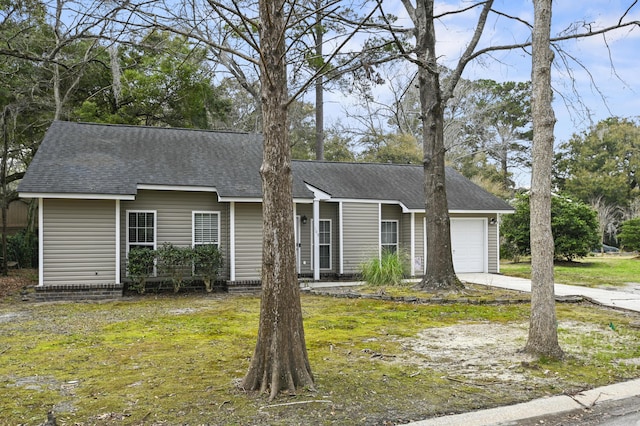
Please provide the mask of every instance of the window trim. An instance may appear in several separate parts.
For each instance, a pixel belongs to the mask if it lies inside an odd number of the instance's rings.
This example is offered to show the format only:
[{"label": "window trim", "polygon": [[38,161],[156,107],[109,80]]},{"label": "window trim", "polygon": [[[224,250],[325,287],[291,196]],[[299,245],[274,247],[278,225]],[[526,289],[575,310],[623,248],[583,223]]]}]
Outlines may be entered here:
[{"label": "window trim", "polygon": [[[128,255],[130,251],[132,245],[139,246],[141,245],[151,247],[152,250],[157,250],[157,242],[158,238],[157,231],[157,219],[158,217],[157,210],[139,210],[136,209],[132,210],[125,210],[126,217],[126,221],[125,225],[126,229],[126,243],[125,258],[128,259]],[[129,239],[130,231],[130,223],[129,219],[131,212],[136,214],[143,213],[147,214],[149,213],[153,214],[153,234],[154,240],[152,244],[148,243],[131,243]],[[154,260],[153,272],[151,276],[154,277],[157,275],[156,264],[156,260]],[[127,278],[128,276],[128,271],[125,271]],[[125,270],[127,269],[125,266]]]},{"label": "window trim", "polygon": [[329,222],[329,243],[320,243],[320,229],[318,229],[318,247],[327,246],[329,250],[328,259],[329,257],[329,266],[324,268],[320,266],[321,262],[319,257],[318,261],[320,270],[332,270],[333,265],[332,264],[332,239],[333,241],[332,234],[333,229],[331,219],[319,219],[319,228],[321,222]]},{"label": "window trim", "polygon": [[[126,210],[126,254],[128,255],[131,245],[137,245],[150,246],[153,250],[157,250],[157,210]],[[130,232],[130,223],[129,219],[131,212],[136,214],[143,213],[147,214],[149,213],[153,214],[154,221],[153,228],[153,243],[141,243],[137,242],[135,243],[131,243],[129,238]]]},{"label": "window trim", "polygon": [[[391,246],[395,246],[395,253],[398,253],[399,249],[399,221],[394,219],[395,220],[380,220],[380,233],[379,238],[380,244],[380,253],[382,254],[383,250],[387,247]],[[382,235],[383,231],[382,228],[384,223],[395,223],[395,243],[391,244],[383,244],[382,239]]]},{"label": "window trim", "polygon": [[217,242],[212,243],[219,249],[220,245],[221,235],[220,236],[221,228],[221,216],[220,211],[192,211],[192,248],[198,245],[211,244],[211,243],[196,243],[196,214],[206,214],[215,215],[217,218]]}]

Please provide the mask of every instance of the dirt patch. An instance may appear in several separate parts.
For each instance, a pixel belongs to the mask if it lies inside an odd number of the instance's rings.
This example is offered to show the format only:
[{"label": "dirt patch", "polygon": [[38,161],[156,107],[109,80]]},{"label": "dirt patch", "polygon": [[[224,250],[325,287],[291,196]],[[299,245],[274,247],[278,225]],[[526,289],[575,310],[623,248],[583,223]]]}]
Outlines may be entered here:
[{"label": "dirt patch", "polygon": [[[526,384],[528,388],[557,382],[557,377],[547,371],[532,371],[535,359],[521,352],[526,343],[528,332],[528,323],[501,324],[487,323],[462,324],[425,330],[416,337],[403,340],[402,344],[421,359],[417,363],[422,367],[446,372],[446,378],[452,380],[463,380],[472,384],[490,384],[495,385],[499,383],[508,387],[512,384]],[[592,334],[600,339],[614,339],[623,338],[612,332],[594,325],[571,321],[559,323],[561,341],[563,336]],[[561,345],[569,357],[580,358],[580,349],[567,341],[563,341]]]},{"label": "dirt patch", "polygon": [[8,276],[0,276],[0,299],[19,295],[20,291],[24,290],[33,285],[37,285],[37,271],[29,269],[11,269]]},{"label": "dirt patch", "polygon": [[517,352],[525,346],[527,334],[527,324],[508,325],[487,323],[485,324],[471,324],[429,329],[420,333],[417,338],[408,339],[406,343],[412,350],[424,357],[424,367],[447,370],[469,379],[485,381],[523,381],[527,379],[521,374],[517,374],[515,370],[522,362],[527,360],[525,355]]}]

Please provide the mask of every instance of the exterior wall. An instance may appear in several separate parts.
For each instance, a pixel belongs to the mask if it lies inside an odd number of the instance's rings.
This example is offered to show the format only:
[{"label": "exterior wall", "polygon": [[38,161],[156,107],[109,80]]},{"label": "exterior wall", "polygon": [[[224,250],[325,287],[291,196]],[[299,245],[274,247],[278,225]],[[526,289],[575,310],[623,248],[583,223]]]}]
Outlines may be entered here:
[{"label": "exterior wall", "polygon": [[494,224],[490,224],[491,218],[495,218],[495,214],[494,216],[490,216],[488,226],[488,273],[500,273],[500,266],[499,235],[499,228],[497,218]]},{"label": "exterior wall", "polygon": [[121,201],[121,271],[122,279],[126,278],[127,216],[127,210],[143,210],[156,211],[156,241],[158,249],[165,242],[169,242],[177,246],[187,247],[192,245],[192,229],[193,211],[212,211],[219,212],[220,226],[219,247],[223,255],[224,265],[219,278],[228,279],[229,275],[229,204],[217,202],[217,194],[208,192],[185,192],[140,190],[134,201]]},{"label": "exterior wall", "polygon": [[345,274],[354,274],[359,272],[359,266],[368,258],[372,256],[377,256],[379,252],[379,228],[380,230],[379,204],[375,203],[363,203],[343,202],[343,265]]},{"label": "exterior wall", "polygon": [[[7,235],[12,235],[22,230],[27,228],[28,224],[29,208],[30,199],[22,199],[11,202],[9,205],[7,212]],[[2,213],[0,210],[0,222],[2,219]]]},{"label": "exterior wall", "polygon": [[43,285],[74,284],[104,284],[115,283],[116,257],[116,245],[115,200],[88,200],[44,199],[43,204],[43,238],[42,242],[43,254],[42,269]]},{"label": "exterior wall", "polygon": [[235,203],[235,258],[236,272],[235,277],[236,281],[253,280],[257,280],[261,279],[262,248],[262,208],[260,203]]}]

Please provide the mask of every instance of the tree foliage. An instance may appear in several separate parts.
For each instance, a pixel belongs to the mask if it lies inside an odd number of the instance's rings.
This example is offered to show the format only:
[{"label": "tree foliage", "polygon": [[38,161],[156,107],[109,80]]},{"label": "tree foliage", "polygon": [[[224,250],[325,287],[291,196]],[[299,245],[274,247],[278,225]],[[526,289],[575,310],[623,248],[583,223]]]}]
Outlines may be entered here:
[{"label": "tree foliage", "polygon": [[625,221],[621,225],[621,230],[618,235],[621,245],[625,250],[632,251],[640,251],[640,218],[636,218]]},{"label": "tree foliage", "polygon": [[[559,259],[571,260],[588,255],[593,249],[598,247],[600,242],[597,219],[597,213],[589,206],[579,201],[574,201],[561,197],[553,197],[551,201],[551,225],[554,242],[554,258]],[[515,204],[515,213],[504,217],[501,226],[501,232],[503,239],[503,252],[515,255],[531,255],[530,235],[530,198],[527,194],[517,197]]]},{"label": "tree foliage", "polygon": [[616,117],[612,117],[601,121],[583,133],[573,135],[570,140],[560,145],[558,154],[556,155],[555,174],[556,185],[570,196],[588,202],[592,199],[600,198],[607,204],[618,206],[626,210],[640,195],[640,126],[635,120]]},{"label": "tree foliage", "polygon": [[[113,67],[106,69],[100,74],[103,80],[102,84],[96,85],[82,105],[74,110],[74,115],[83,121],[194,128],[205,129],[224,127],[225,119],[231,108],[231,100],[222,96],[213,81],[214,75],[205,62],[205,50],[191,45],[185,37],[172,35],[170,33],[151,31],[141,40],[132,45],[126,45],[118,51],[117,57],[109,60],[118,62],[119,75],[114,75]],[[103,90],[113,81],[117,81],[121,90]]]}]

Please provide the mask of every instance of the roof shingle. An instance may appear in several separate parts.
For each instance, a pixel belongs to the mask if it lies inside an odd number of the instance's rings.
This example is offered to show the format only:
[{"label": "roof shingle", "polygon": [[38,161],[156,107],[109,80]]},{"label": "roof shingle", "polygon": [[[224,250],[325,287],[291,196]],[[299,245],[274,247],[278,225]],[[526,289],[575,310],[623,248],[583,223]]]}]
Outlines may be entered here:
[{"label": "roof shingle", "polygon": [[[259,171],[262,160],[262,137],[258,134],[133,126],[80,123],[56,121],[50,127],[19,188],[20,193],[136,195],[138,185],[151,185],[213,187],[222,198],[261,198],[261,182]],[[424,210],[423,171],[421,166],[387,164],[293,161],[294,198],[314,198],[305,183],[330,194],[333,199],[376,200],[402,203],[407,209]],[[451,169],[446,169],[447,194],[450,210],[512,211],[508,204],[482,189]]]}]

